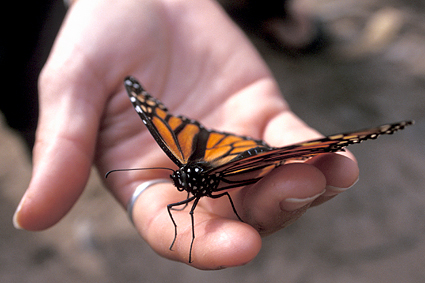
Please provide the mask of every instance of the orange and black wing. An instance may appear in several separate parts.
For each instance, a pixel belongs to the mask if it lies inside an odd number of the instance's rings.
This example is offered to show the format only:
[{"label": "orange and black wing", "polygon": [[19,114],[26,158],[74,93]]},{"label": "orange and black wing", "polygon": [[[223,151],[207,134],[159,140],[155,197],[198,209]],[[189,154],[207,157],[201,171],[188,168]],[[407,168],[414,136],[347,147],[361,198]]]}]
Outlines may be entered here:
[{"label": "orange and black wing", "polygon": [[175,116],[169,113],[166,107],[159,101],[146,92],[138,82],[133,77],[127,77],[125,81],[126,90],[135,109],[143,121],[158,144],[174,163],[179,167],[190,162],[197,163],[202,163],[206,169],[211,169],[224,164],[236,158],[242,153],[255,148],[266,150],[272,149],[261,140],[255,140],[250,138],[227,133],[209,130],[196,121],[182,116]]},{"label": "orange and black wing", "polygon": [[346,146],[370,139],[374,139],[383,134],[391,134],[413,123],[413,121],[406,121],[384,125],[374,128],[354,132],[332,135],[327,137],[278,148],[269,146],[263,141],[228,133],[209,130],[196,121],[182,116],[175,116],[169,113],[166,107],[158,100],[149,95],[134,78],[128,77],[125,81],[126,89],[135,109],[159,145],[174,163],[180,167],[191,163],[203,166],[208,174],[219,174],[222,181],[230,185],[222,185],[222,189],[254,183],[275,167],[292,160],[304,160],[320,154],[344,150]]},{"label": "orange and black wing", "polygon": [[393,134],[394,132],[414,123],[414,121],[402,121],[402,122],[384,125],[374,128],[353,132],[333,135],[323,138],[304,142],[297,144],[277,148],[273,148],[260,152],[249,152],[256,151],[252,149],[243,153],[232,161],[217,167],[211,170],[211,174],[218,172],[222,175],[222,180],[230,184],[237,183],[247,179],[240,177],[249,173],[250,177],[250,184],[261,178],[265,174],[275,167],[289,161],[298,160],[305,160],[320,154],[345,150],[344,149],[346,146],[370,139],[375,139],[379,136],[385,134]]}]

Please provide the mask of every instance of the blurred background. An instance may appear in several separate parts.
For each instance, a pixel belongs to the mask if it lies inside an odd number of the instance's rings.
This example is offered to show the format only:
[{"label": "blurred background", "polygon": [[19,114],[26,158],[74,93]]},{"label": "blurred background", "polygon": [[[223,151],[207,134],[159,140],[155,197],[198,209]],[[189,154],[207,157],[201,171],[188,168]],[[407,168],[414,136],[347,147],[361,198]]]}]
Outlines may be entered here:
[{"label": "blurred background", "polygon": [[[294,0],[297,4],[312,12],[322,24],[327,36],[327,44],[318,53],[295,57],[272,45],[242,19],[237,19],[270,66],[286,98],[295,112],[310,125],[326,135],[353,130],[406,119],[416,119],[416,125],[392,136],[383,136],[377,141],[367,142],[350,148],[357,158],[360,166],[360,181],[352,189],[323,205],[310,210],[298,221],[289,227],[264,239],[262,250],[255,260],[245,266],[218,271],[201,271],[162,258],[155,254],[133,229],[122,209],[103,188],[100,178],[94,173],[84,194],[72,211],[57,225],[46,231],[36,233],[14,230],[12,223],[13,212],[29,182],[31,172],[30,151],[37,114],[35,104],[37,75],[43,64],[63,16],[66,11],[61,1],[45,1],[45,7],[37,1],[26,7],[11,3],[2,11],[19,11],[19,16],[1,17],[5,27],[19,24],[23,18],[37,15],[42,18],[30,20],[35,24],[5,31],[6,42],[0,51],[2,74],[2,87],[7,88],[0,97],[1,109],[8,119],[0,115],[0,274],[1,282],[203,282],[231,281],[258,282],[422,282],[425,277],[425,149],[425,1],[381,0]],[[234,16],[238,1],[220,0],[224,7]],[[22,48],[17,57],[10,57],[8,48]]]}]

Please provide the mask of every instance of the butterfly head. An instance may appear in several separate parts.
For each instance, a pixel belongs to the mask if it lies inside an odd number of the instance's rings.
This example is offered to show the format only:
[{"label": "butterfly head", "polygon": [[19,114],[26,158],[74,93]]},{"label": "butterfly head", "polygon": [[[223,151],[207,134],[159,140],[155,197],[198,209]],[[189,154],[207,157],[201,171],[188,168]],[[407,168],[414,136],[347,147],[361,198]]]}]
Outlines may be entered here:
[{"label": "butterfly head", "polygon": [[174,183],[174,184],[179,191],[186,191],[196,196],[206,196],[211,194],[218,186],[220,182],[220,179],[218,175],[213,175],[206,173],[205,169],[198,165],[188,164],[183,166],[178,170],[174,171],[170,176]]}]

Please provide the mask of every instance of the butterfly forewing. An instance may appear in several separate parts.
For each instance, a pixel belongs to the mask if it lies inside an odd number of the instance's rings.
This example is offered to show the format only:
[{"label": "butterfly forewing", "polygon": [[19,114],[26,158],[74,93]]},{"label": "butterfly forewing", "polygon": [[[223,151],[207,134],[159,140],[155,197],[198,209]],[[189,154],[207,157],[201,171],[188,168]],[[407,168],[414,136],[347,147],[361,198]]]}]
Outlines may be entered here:
[{"label": "butterfly forewing", "polygon": [[[185,122],[180,118],[169,115],[166,107],[160,102],[147,93],[135,79],[128,77],[125,81],[125,87],[132,103],[136,111],[139,115],[158,144],[169,157],[176,165],[181,166],[187,162],[188,150],[189,145],[186,143],[181,143],[174,133],[175,130],[181,128]],[[170,123],[166,121],[170,119]]]},{"label": "butterfly forewing", "polygon": [[199,122],[182,116],[175,116],[169,113],[166,107],[160,102],[147,93],[137,81],[130,77],[128,77],[125,83],[128,94],[133,105],[137,112],[140,116],[157,142],[175,164],[180,167],[189,162],[203,162],[210,165],[206,167],[216,167],[230,161],[236,157],[241,153],[255,147],[262,146],[266,146],[264,142],[259,140],[254,140],[247,137],[205,129]]},{"label": "butterfly forewing", "polygon": [[413,123],[412,121],[404,121],[398,123],[383,125],[379,127],[348,133],[333,135],[323,138],[304,142],[297,144],[276,148],[269,147],[260,152],[246,156],[248,154],[243,153],[232,161],[211,170],[211,173],[220,172],[225,176],[234,176],[243,173],[247,170],[253,171],[260,170],[267,173],[264,168],[272,168],[271,165],[278,166],[292,160],[305,160],[322,153],[341,151],[345,147],[351,144],[358,143],[365,140],[372,139],[376,139],[379,135],[386,134],[391,134],[398,130],[403,129],[404,127]]}]

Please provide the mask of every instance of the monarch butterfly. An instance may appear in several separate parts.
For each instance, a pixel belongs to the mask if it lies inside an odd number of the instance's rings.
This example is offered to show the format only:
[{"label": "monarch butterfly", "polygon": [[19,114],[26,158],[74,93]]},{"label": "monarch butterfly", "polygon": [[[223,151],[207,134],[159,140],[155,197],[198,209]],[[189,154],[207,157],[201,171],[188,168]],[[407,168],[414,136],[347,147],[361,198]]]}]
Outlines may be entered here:
[{"label": "monarch butterfly", "polygon": [[255,183],[274,168],[283,164],[290,160],[304,160],[323,153],[343,151],[346,146],[369,139],[375,139],[382,134],[390,134],[414,123],[414,121],[405,121],[350,133],[338,134],[315,140],[308,141],[283,147],[271,147],[263,141],[233,134],[207,129],[197,121],[189,119],[183,116],[175,116],[169,113],[164,104],[147,93],[138,81],[132,77],[127,77],[124,82],[126,90],[135,109],[160,147],[177,166],[179,170],[174,170],[170,177],[178,190],[188,192],[185,200],[167,205],[168,212],[175,229],[174,238],[170,246],[171,251],[177,237],[177,226],[171,212],[177,206],[185,207],[193,201],[190,213],[192,224],[192,238],[189,251],[189,262],[192,262],[191,253],[195,237],[194,222],[194,211],[201,197],[219,198],[225,196],[229,199],[232,208],[238,219],[242,221],[237,212],[230,196],[226,190]]}]

